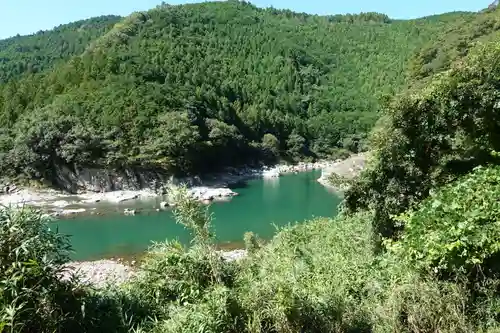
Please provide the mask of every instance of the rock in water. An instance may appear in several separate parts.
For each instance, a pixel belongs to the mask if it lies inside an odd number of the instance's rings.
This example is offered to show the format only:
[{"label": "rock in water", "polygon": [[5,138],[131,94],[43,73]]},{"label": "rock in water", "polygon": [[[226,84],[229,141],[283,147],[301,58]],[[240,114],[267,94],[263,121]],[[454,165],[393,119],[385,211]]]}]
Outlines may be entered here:
[{"label": "rock in water", "polygon": [[125,208],[127,209],[124,210],[124,214],[126,215],[130,215],[131,216],[136,215],[136,210],[132,209]]},{"label": "rock in water", "polygon": [[266,178],[276,178],[280,177],[280,171],[277,169],[270,169],[272,170],[267,170],[262,173],[263,177]]}]

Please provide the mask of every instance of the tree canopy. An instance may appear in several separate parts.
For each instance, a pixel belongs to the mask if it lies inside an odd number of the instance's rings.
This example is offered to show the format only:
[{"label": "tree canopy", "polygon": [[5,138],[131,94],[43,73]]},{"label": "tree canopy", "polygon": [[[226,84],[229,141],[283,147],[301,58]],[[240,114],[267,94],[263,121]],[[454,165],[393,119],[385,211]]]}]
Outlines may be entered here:
[{"label": "tree canopy", "polygon": [[[12,61],[6,62],[5,83],[0,85],[0,169],[4,175],[22,175],[32,178],[51,178],[54,165],[88,165],[119,168],[136,166],[161,168],[174,172],[202,172],[225,166],[271,158],[300,159],[306,157],[333,158],[343,151],[363,149],[366,135],[379,117],[380,100],[407,85],[406,67],[413,54],[430,41],[439,40],[444,28],[471,21],[479,14],[455,13],[415,20],[392,20],[385,15],[374,13],[355,15],[318,16],[273,9],[260,9],[246,2],[230,1],[177,6],[163,5],[149,11],[134,13],[108,29],[117,17],[106,17],[64,26],[52,31],[0,42],[12,46],[0,48]],[[51,42],[40,51],[27,46],[40,44],[45,37]],[[19,53],[16,48],[26,44],[27,54]],[[86,39],[79,33],[83,28]]]},{"label": "tree canopy", "polygon": [[500,63],[500,44],[496,42],[477,45],[464,59],[455,63],[452,68],[441,74],[435,76],[425,88],[410,90],[394,99],[386,108],[386,117],[382,118],[379,129],[374,132],[374,161],[358,182],[346,195],[347,206],[352,209],[371,207],[376,211],[375,221],[377,232],[384,236],[394,236],[394,232],[400,229],[392,217],[405,211],[428,196],[432,190],[452,181],[469,172],[478,165],[499,164],[498,153],[500,149],[500,122],[498,109],[500,105]]},{"label": "tree canopy", "polygon": [[27,73],[37,73],[51,68],[55,65],[83,52],[87,45],[110,30],[122,17],[109,15],[79,21],[59,26],[49,31],[39,31],[38,33],[28,36],[16,36],[8,39],[0,40],[0,83],[3,83]]}]

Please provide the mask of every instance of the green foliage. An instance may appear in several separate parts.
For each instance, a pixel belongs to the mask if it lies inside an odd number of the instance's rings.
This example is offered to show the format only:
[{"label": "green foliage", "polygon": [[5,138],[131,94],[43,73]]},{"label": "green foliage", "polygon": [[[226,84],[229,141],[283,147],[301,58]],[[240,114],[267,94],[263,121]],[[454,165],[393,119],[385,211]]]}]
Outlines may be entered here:
[{"label": "green foliage", "polygon": [[389,216],[400,214],[428,196],[430,190],[445,184],[470,171],[476,166],[490,163],[497,164],[499,159],[491,152],[500,150],[499,144],[500,122],[498,118],[498,111],[500,68],[497,60],[500,56],[500,44],[495,42],[476,47],[463,62],[456,63],[448,72],[438,76],[424,89],[409,92],[394,100],[387,110],[387,117],[382,120],[383,128],[376,131],[373,136],[375,160],[358,181],[346,194],[347,207],[354,210],[363,207],[371,207],[375,209],[376,215],[374,220],[376,233],[386,237],[391,236],[400,228]]},{"label": "green foliage", "polygon": [[82,317],[82,313],[78,313],[81,298],[71,283],[59,281],[58,275],[62,273],[62,265],[67,259],[69,244],[66,238],[48,229],[46,221],[40,214],[30,210],[12,210],[3,208],[0,213],[0,322],[4,323],[4,330],[12,332],[46,332],[74,327],[74,320]]},{"label": "green foliage", "polygon": [[0,332],[38,332],[42,333],[63,332],[128,332],[144,322],[150,315],[154,314],[154,308],[138,295],[119,289],[97,291],[80,283],[75,275],[62,279],[63,274],[67,269],[64,265],[68,259],[69,244],[67,237],[49,229],[48,219],[38,211],[27,209],[17,209],[3,208],[0,212]]},{"label": "green foliage", "polygon": [[[14,69],[7,69],[8,82],[0,86],[0,135],[1,173],[6,175],[58,181],[54,171],[59,166],[139,167],[164,169],[180,173],[201,173],[225,166],[252,162],[271,157],[282,157],[296,160],[307,156],[328,158],[342,149],[358,151],[360,147],[357,142],[372,126],[378,117],[378,96],[398,91],[405,83],[405,67],[412,54],[432,37],[442,33],[443,26],[465,14],[449,14],[443,22],[438,18],[403,21],[394,21],[381,14],[371,13],[342,16],[315,16],[272,9],[260,9],[246,2],[230,1],[176,6],[163,5],[144,13],[134,13],[109,29],[114,17],[89,20],[89,33],[78,23],[33,36],[16,38],[4,42],[14,45],[41,44],[45,37],[73,41],[80,32],[92,36],[80,41],[88,44],[83,51],[80,43],[71,53],[63,52],[61,62],[41,61],[39,73],[19,76]],[[39,53],[29,51],[28,56],[36,59]]]},{"label": "green foliage", "polygon": [[[113,18],[91,21],[96,24],[71,52],[60,51],[60,62],[46,56],[34,70],[15,65],[47,53],[51,46],[6,62],[0,86],[0,171],[5,175],[24,175],[30,178],[53,180],[60,165],[75,165],[152,167],[177,172],[196,172],[260,159],[330,157],[365,150],[366,133],[379,118],[371,137],[374,158],[371,165],[346,193],[346,206],[351,210],[369,210],[332,219],[323,218],[283,229],[264,247],[251,232],[243,236],[249,255],[240,261],[228,262],[216,251],[208,209],[189,196],[185,187],[172,189],[176,221],[191,231],[193,241],[189,248],[172,241],[153,245],[130,283],[103,291],[81,286],[75,278],[65,282],[60,279],[69,248],[66,238],[48,230],[46,223],[38,211],[0,210],[0,331],[30,332],[218,332],[264,333],[375,332],[493,332],[500,327],[498,318],[500,278],[498,274],[500,167],[496,167],[500,142],[499,102],[500,98],[500,43],[481,44],[469,52],[471,44],[496,37],[498,11],[492,10],[479,14],[457,13],[399,22],[377,13],[324,17],[256,7],[241,1],[178,6],[163,5],[144,13],[135,13],[109,29]],[[404,69],[413,52],[420,49],[409,75],[419,79],[444,71],[454,59],[463,59],[446,71],[390,101],[387,97],[405,85]],[[73,41],[74,26],[60,30],[11,40],[21,44],[39,43],[47,33]],[[372,244],[374,238],[389,237],[385,254]],[[444,43],[442,48],[420,48],[426,43]],[[14,52],[0,43],[0,54]],[[345,184],[345,179],[334,177],[333,182]],[[379,104],[387,111],[380,119]]]},{"label": "green foliage", "polygon": [[[155,304],[152,312],[157,320],[154,324],[153,332],[184,332],[188,327],[198,331],[202,326],[206,330],[215,332],[228,323],[224,315],[228,294],[228,288],[233,285],[236,272],[233,264],[225,261],[217,252],[213,243],[213,236],[210,230],[211,217],[208,213],[208,209],[198,201],[192,198],[184,187],[172,188],[169,192],[176,206],[174,213],[177,222],[181,224],[192,232],[192,246],[186,248],[177,242],[167,242],[154,244],[149,250],[140,267],[140,274],[127,286],[131,294],[140,299],[145,300],[146,304]],[[220,322],[219,315],[223,316],[224,322]],[[208,319],[200,316],[209,315]],[[211,311],[208,315],[206,311]]]},{"label": "green foliage", "polygon": [[398,218],[405,226],[405,232],[400,241],[391,246],[391,249],[411,261],[416,266],[423,270],[436,273],[440,276],[451,277],[478,275],[487,276],[498,276],[497,264],[500,251],[500,230],[498,224],[500,217],[500,204],[498,200],[500,192],[500,167],[486,169],[480,168],[469,175],[455,182],[440,189],[423,202],[417,210],[406,213]]},{"label": "green foliage", "polygon": [[[163,304],[172,302],[178,304],[183,305],[197,301],[202,298],[205,292],[218,282],[230,284],[232,278],[230,269],[224,269],[225,264],[220,256],[214,257],[213,253],[207,251],[207,249],[197,246],[187,249],[182,246],[178,243],[160,243],[154,245],[148,252],[140,268],[143,274],[133,282],[133,288],[151,302],[155,304]],[[213,269],[214,263],[218,269],[215,278]]]},{"label": "green foliage", "polygon": [[28,36],[16,36],[8,39],[0,40],[0,84],[15,79],[25,74],[32,74],[49,70],[59,63],[63,62],[73,56],[81,54],[84,51],[88,44],[108,32],[114,24],[118,22],[121,18],[117,16],[104,16],[83,20],[60,26],[50,31],[39,31],[38,33]]},{"label": "green foliage", "polygon": [[280,142],[273,134],[267,133],[262,137],[262,147],[264,151],[264,152],[268,157],[269,159],[273,160],[277,159],[280,155]]},{"label": "green foliage", "polygon": [[295,160],[299,159],[300,157],[308,154],[308,149],[306,145],[306,139],[300,135],[295,133],[292,133],[286,142],[288,156]]},{"label": "green foliage", "polygon": [[412,79],[430,78],[434,75],[448,69],[452,63],[466,56],[473,47],[479,42],[485,42],[495,40],[499,37],[498,31],[500,28],[500,11],[496,10],[486,11],[479,15],[472,15],[469,13],[458,13],[451,16],[445,15],[440,18],[441,24],[446,25],[442,28],[446,31],[429,40],[428,43],[414,54],[410,62],[410,69],[409,74]]},{"label": "green foliage", "polygon": [[151,331],[153,333],[188,333],[203,332],[210,333],[233,332],[242,332],[242,324],[235,319],[235,315],[239,309],[238,308],[235,300],[231,298],[231,292],[227,288],[221,287],[217,287],[202,296],[201,302],[173,309],[170,318],[159,322],[155,325]]},{"label": "green foliage", "polygon": [[245,249],[246,249],[248,254],[251,255],[261,248],[261,244],[260,243],[257,235],[256,235],[252,232],[245,232],[243,239],[244,237]]},{"label": "green foliage", "polygon": [[428,277],[419,275],[399,257],[385,256],[379,263],[371,279],[371,286],[375,291],[369,295],[364,303],[371,315],[373,325],[372,328],[373,332],[469,332],[477,332],[488,326],[485,322],[489,318],[494,318],[494,316],[489,316],[476,317],[469,315],[467,306],[474,302],[469,298],[467,290],[460,284],[438,281]]},{"label": "green foliage", "polygon": [[347,189],[352,185],[353,181],[352,179],[349,179],[338,174],[334,172],[332,172],[328,177],[327,179],[328,183],[337,189],[342,190],[342,191]]},{"label": "green foliage", "polygon": [[[182,190],[178,194],[177,218],[179,222],[191,228],[196,242],[187,249],[176,243],[156,244],[150,249],[135,278],[127,284],[107,290],[76,289],[71,280],[65,285],[78,292],[76,306],[68,308],[74,296],[63,294],[49,303],[49,294],[44,294],[44,307],[35,307],[28,317],[17,317],[14,331],[30,332],[26,325],[32,325],[37,332],[61,331],[82,332],[227,332],[256,333],[295,332],[311,333],[322,332],[469,332],[492,330],[498,327],[496,316],[498,303],[496,292],[497,279],[484,286],[481,297],[471,297],[466,286],[459,283],[437,280],[425,271],[415,270],[414,252],[390,251],[383,255],[375,255],[372,243],[372,214],[366,213],[329,219],[318,219],[281,230],[267,246],[253,248],[251,255],[239,262],[227,262],[213,252],[208,231],[197,232],[210,225],[204,207],[196,205]],[[499,169],[478,170],[470,179],[456,184],[458,189],[465,181],[468,195],[464,202],[481,205],[478,188],[489,184],[498,187]],[[1,321],[7,330],[11,328],[8,315],[12,308],[5,305],[4,287],[0,296],[0,313],[5,316]],[[44,313],[53,306],[65,308],[58,317],[49,317]],[[444,225],[425,230],[432,239],[433,228],[449,235],[450,225]],[[27,232],[39,215],[23,215]],[[428,217],[430,221],[437,216],[447,220],[446,215],[434,209]],[[61,295],[55,285],[64,283],[54,279],[50,295]],[[36,284],[30,286],[30,302],[38,290]],[[451,191],[456,201],[456,190],[451,186],[443,189],[442,194]],[[214,278],[214,259],[217,263],[219,280]],[[250,234],[245,237],[249,244],[256,240]],[[37,274],[34,281],[39,283],[45,279]],[[410,243],[414,246],[425,249],[425,244]],[[430,198],[422,207],[433,206]],[[411,244],[404,238],[401,244]],[[490,198],[496,193],[494,186]],[[448,196],[436,194],[441,199]],[[443,207],[449,204],[443,200]]]},{"label": "green foliage", "polygon": [[241,305],[248,317],[246,332],[336,332],[352,330],[366,331],[370,325],[366,312],[359,305],[365,292],[365,281],[371,269],[372,256],[370,240],[370,224],[360,223],[362,216],[352,219],[332,221],[327,219],[322,219],[282,230],[270,244],[257,253],[253,259],[258,265],[258,270],[249,269],[242,272],[239,278]]}]

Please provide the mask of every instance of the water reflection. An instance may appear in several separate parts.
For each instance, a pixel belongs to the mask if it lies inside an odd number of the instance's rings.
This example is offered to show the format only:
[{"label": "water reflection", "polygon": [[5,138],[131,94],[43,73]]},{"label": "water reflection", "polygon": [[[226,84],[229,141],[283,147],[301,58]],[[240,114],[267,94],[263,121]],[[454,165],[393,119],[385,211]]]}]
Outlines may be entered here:
[{"label": "water reflection", "polygon": [[272,202],[276,200],[279,195],[279,190],[280,178],[276,177],[277,178],[264,178],[263,181],[263,185],[262,189],[263,197],[266,202]]}]

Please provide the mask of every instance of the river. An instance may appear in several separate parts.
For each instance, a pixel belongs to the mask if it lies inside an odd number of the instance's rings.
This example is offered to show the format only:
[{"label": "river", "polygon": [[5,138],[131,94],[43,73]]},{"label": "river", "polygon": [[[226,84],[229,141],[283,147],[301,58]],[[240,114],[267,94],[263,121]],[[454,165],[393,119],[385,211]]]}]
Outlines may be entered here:
[{"label": "river", "polygon": [[[254,179],[229,186],[240,195],[227,202],[218,202],[211,205],[210,210],[213,214],[213,226],[219,245],[223,248],[241,248],[243,235],[246,231],[252,231],[264,239],[270,239],[276,232],[276,228],[292,223],[302,222],[313,217],[331,217],[336,216],[340,198],[317,182],[321,171],[285,175],[274,179]],[[93,260],[105,258],[132,257],[144,252],[153,241],[163,241],[167,239],[176,239],[185,244],[190,240],[189,232],[175,222],[171,212],[157,212],[154,208],[159,206],[159,199],[134,203],[137,207],[143,209],[143,213],[135,216],[123,216],[123,206],[109,206],[102,216],[84,216],[72,219],[54,221],[60,232],[69,235],[74,251],[72,260]],[[128,203],[126,207],[135,207]]]}]

